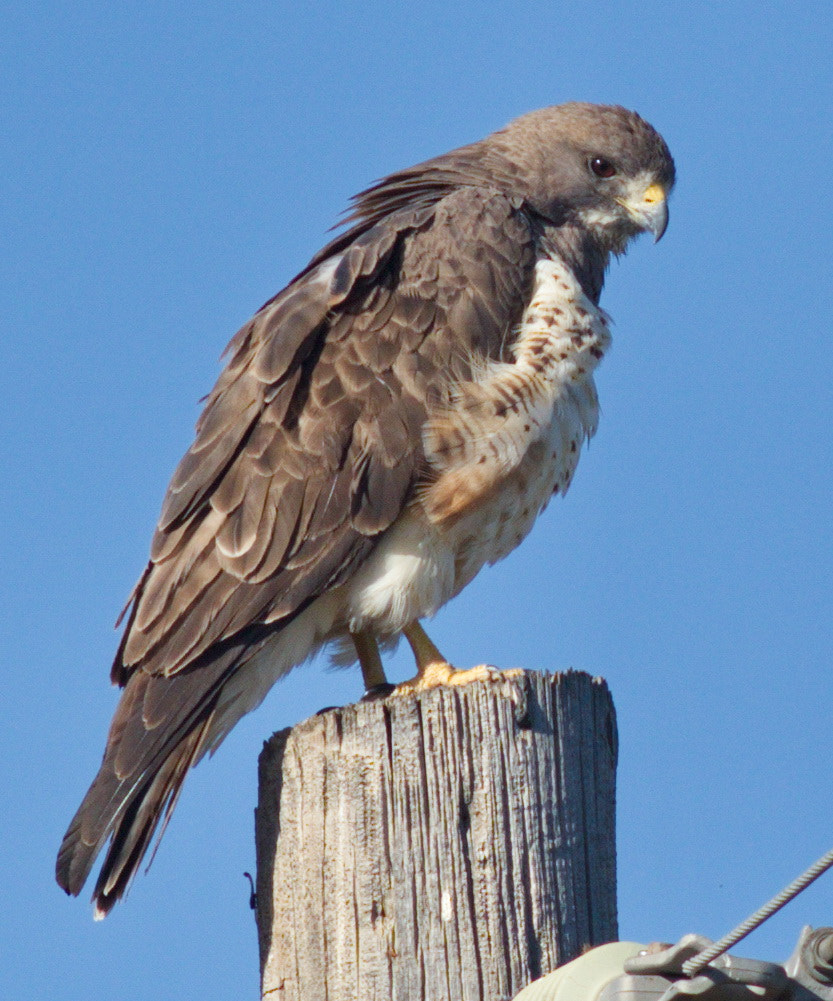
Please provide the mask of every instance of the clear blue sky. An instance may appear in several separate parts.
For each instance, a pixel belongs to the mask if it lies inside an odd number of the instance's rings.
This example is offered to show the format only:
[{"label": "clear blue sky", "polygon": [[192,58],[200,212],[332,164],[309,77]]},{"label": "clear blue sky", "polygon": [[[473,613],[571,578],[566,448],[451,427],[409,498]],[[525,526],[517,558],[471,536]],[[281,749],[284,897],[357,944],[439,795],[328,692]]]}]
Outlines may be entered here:
[{"label": "clear blue sky", "polygon": [[[69,900],[52,881],[53,859],[64,829],[97,766],[116,697],[106,677],[117,639],[111,626],[142,566],[164,488],[218,370],[218,355],[238,326],[306,262],[353,193],[387,172],[480,137],[526,110],[569,99],[617,102],[637,109],[665,134],[680,172],[667,236],[656,248],[646,239],[611,270],[602,305],[615,316],[614,349],[599,374],[602,422],[567,498],[553,503],[521,550],[482,577],[436,618],[432,634],[455,662],[585,669],[608,678],[617,705],[621,740],[618,841],[621,937],[670,940],[689,930],[717,937],[833,844],[830,774],[833,427],[833,182],[833,17],[827,4],[575,2],[269,3],[89,3],[8,5],[0,50],[4,91],[0,159],[2,453],[3,681],[0,765],[3,775],[0,995],[14,999],[256,998],[257,941],[242,870],[252,869],[256,762],[263,738],[328,704],[350,702],[361,693],[357,673],[328,673],[320,663],[294,673],[191,778],[151,871],[104,924],[93,924],[86,899]],[[833,923],[833,875],[828,875],[738,951],[784,959],[802,923]],[[404,653],[391,664],[395,680],[410,674]]]}]

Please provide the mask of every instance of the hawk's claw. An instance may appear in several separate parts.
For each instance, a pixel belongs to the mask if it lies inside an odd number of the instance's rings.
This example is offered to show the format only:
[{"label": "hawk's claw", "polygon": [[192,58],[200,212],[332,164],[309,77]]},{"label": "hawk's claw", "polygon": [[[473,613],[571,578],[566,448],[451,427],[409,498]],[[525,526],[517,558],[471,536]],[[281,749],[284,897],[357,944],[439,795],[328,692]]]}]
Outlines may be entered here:
[{"label": "hawk's claw", "polygon": [[483,681],[500,684],[504,694],[514,703],[517,725],[523,725],[527,715],[527,698],[522,686],[516,683],[515,679],[524,676],[524,670],[516,668],[503,671],[491,665],[481,664],[468,669],[457,669],[445,661],[435,661],[426,665],[418,676],[395,686],[391,694],[399,697],[411,695],[442,686],[463,686],[474,682]]},{"label": "hawk's claw", "polygon": [[386,682],[369,687],[359,702],[368,702],[375,701],[386,698],[395,691],[396,686],[390,683]]}]

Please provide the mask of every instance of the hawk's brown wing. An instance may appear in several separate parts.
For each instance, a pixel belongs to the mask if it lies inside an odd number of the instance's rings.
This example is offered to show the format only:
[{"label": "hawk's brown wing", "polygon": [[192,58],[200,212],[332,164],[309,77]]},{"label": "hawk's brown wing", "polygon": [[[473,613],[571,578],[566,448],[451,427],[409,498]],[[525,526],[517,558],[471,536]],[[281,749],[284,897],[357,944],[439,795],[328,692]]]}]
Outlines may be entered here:
[{"label": "hawk's brown wing", "polygon": [[463,188],[433,207],[401,212],[361,235],[337,257],[324,260],[264,307],[232,340],[229,364],[208,399],[194,443],[173,475],[153,542],[150,564],[134,596],[133,610],[113,673],[122,683],[134,668],[170,675],[193,662],[215,644],[254,624],[280,623],[351,573],[404,508],[422,468],[422,424],[450,380],[466,377],[471,356],[498,356],[509,329],[520,319],[527,267],[518,268],[519,252],[531,260],[529,229],[501,197]]},{"label": "hawk's brown wing", "polygon": [[469,376],[473,357],[502,357],[528,295],[534,261],[533,237],[526,217],[502,195],[475,187],[458,187],[440,198],[401,207],[401,191],[393,213],[341,236],[237,334],[229,346],[230,357],[198,423],[196,439],[173,476],[152,545],[151,560],[133,595],[127,627],[113,669],[113,678],[126,687],[114,717],[101,770],[69,828],[58,861],[58,881],[71,893],[79,892],[105,839],[114,836],[95,890],[100,911],[106,912],[126,889],[163,814],[169,814],[187,770],[205,748],[210,722],[224,684],[266,640],[320,595],[349,579],[411,498],[424,469],[422,429],[428,413],[455,381]]}]

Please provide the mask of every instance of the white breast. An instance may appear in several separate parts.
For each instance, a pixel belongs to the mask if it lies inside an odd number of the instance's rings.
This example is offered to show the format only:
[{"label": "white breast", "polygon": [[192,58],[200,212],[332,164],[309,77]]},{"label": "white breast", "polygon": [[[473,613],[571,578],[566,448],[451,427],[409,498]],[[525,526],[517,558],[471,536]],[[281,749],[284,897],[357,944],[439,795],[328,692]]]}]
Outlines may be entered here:
[{"label": "white breast", "polygon": [[457,387],[449,404],[432,416],[424,432],[425,451],[437,479],[395,523],[348,588],[348,617],[351,629],[370,627],[378,634],[395,634],[412,619],[430,615],[463,588],[483,567],[507,556],[526,536],[553,493],[564,493],[571,482],[583,442],[596,432],[598,405],[593,373],[611,340],[606,315],[586,297],[574,277],[561,262],[545,259],[537,263],[532,299],[524,314],[512,352],[513,362],[485,362],[470,381]]}]

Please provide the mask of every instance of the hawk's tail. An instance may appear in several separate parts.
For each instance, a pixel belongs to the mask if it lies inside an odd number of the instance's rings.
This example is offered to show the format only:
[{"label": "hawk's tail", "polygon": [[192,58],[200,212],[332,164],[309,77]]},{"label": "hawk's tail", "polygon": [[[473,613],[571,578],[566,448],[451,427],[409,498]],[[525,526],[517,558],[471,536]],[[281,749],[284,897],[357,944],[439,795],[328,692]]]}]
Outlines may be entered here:
[{"label": "hawk's tail", "polygon": [[221,657],[217,663],[203,666],[194,676],[188,671],[169,677],[151,676],[139,670],[129,680],[120,700],[111,726],[102,765],[65,834],[56,862],[56,877],[60,886],[69,894],[78,896],[100,851],[109,837],[110,844],[93,893],[96,919],[103,918],[127,890],[161,822],[160,837],[175,806],[188,770],[199,760],[209,744],[218,742],[211,727],[220,692],[229,675],[229,660]]}]

